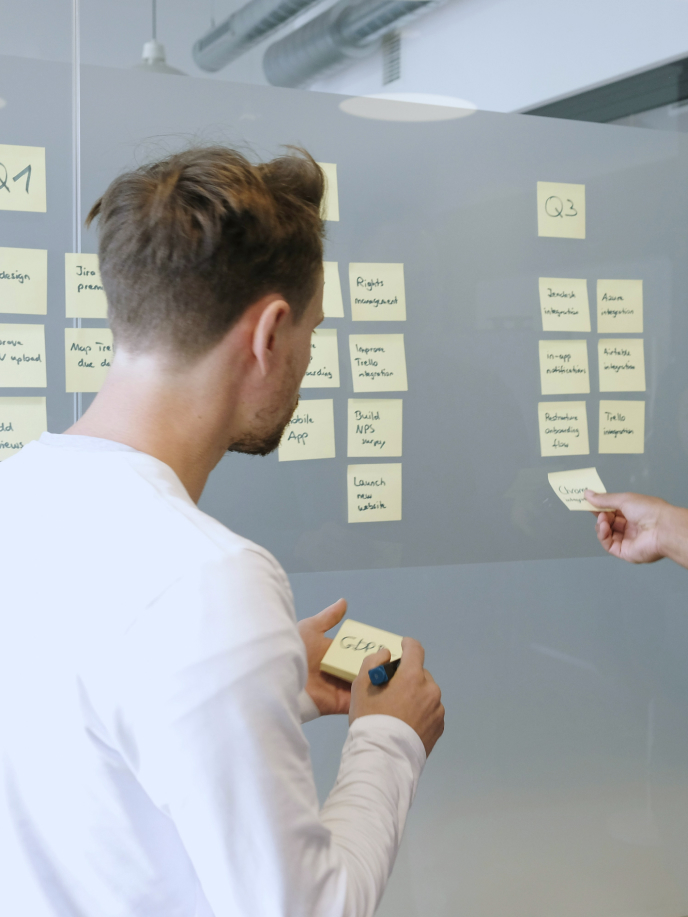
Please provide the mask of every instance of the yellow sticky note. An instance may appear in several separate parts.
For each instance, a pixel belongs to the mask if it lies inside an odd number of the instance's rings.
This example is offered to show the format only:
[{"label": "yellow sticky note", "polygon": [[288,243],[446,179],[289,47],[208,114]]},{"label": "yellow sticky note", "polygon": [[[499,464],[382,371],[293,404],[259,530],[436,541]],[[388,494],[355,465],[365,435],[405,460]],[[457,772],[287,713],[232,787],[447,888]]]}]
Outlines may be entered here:
[{"label": "yellow sticky note", "polygon": [[402,517],[402,463],[375,464],[349,465],[347,469],[348,501],[348,523],[386,521],[399,521]]},{"label": "yellow sticky note", "polygon": [[0,210],[42,212],[46,212],[45,147],[10,145],[0,145]]},{"label": "yellow sticky note", "polygon": [[66,392],[97,392],[102,387],[113,359],[113,339],[111,329],[75,328],[67,328],[65,334]]},{"label": "yellow sticky note", "polygon": [[541,382],[542,395],[589,393],[590,387],[587,345],[586,340],[540,340],[539,351]]},{"label": "yellow sticky note", "polygon": [[383,648],[389,649],[392,661],[402,657],[402,637],[397,635],[347,618],[342,624],[321,662],[320,667],[322,671],[351,682],[355,680],[360,670],[364,658],[377,652]]},{"label": "yellow sticky note", "polygon": [[385,391],[407,391],[408,388],[403,334],[371,334],[367,335],[349,335],[349,344],[354,392]]},{"label": "yellow sticky note", "polygon": [[597,493],[605,493],[606,489],[602,483],[595,468],[588,468],[569,471],[548,473],[549,482],[557,495],[570,510],[600,511],[589,503],[584,497],[585,490],[589,489]]},{"label": "yellow sticky note", "polygon": [[321,215],[324,220],[335,221],[339,221],[339,207],[338,192],[337,165],[333,163],[326,163],[320,162],[318,164],[323,171],[325,178],[325,192],[321,209]]},{"label": "yellow sticky note", "polygon": [[280,443],[278,453],[279,461],[286,461],[335,458],[334,416],[332,399],[306,400],[301,401],[285,430]]},{"label": "yellow sticky note", "polygon": [[610,338],[603,338],[598,341],[599,372],[600,392],[629,392],[646,391],[643,338],[628,338],[624,339]]},{"label": "yellow sticky note", "polygon": [[339,387],[340,383],[337,337],[337,329],[318,329],[313,332],[311,343],[311,355],[309,365],[300,388],[312,388]]},{"label": "yellow sticky note", "polygon": [[402,453],[402,431],[403,399],[348,399],[348,447],[347,456],[352,457],[400,457]]},{"label": "yellow sticky note", "polygon": [[353,321],[406,321],[406,307],[404,277],[404,267],[402,263],[349,263],[349,278]]},{"label": "yellow sticky note", "polygon": [[107,300],[102,283],[99,266],[98,254],[70,253],[65,253],[65,282],[66,314],[67,318],[107,318]]},{"label": "yellow sticky note", "polygon": [[586,234],[585,213],[585,184],[545,182],[537,182],[538,235],[542,237],[551,237],[585,239]]},{"label": "yellow sticky note", "polygon": [[643,280],[597,280],[597,327],[598,333],[643,333]]},{"label": "yellow sticky note", "polygon": [[576,455],[589,454],[589,445],[586,404],[582,402],[564,401],[566,402],[539,402],[538,407],[538,414],[541,449],[541,455],[545,457],[559,455]]},{"label": "yellow sticky note", "polygon": [[47,429],[46,397],[0,397],[0,461],[21,450],[26,443],[39,438]]},{"label": "yellow sticky note", "polygon": [[339,318],[344,317],[343,301],[338,266],[338,262],[324,262],[324,279],[323,310],[325,318]]},{"label": "yellow sticky note", "polygon": [[543,331],[580,332],[590,332],[591,328],[587,284],[586,279],[539,278],[539,291]]},{"label": "yellow sticky note", "polygon": [[46,387],[45,329],[43,324],[0,324],[0,387],[23,388]]},{"label": "yellow sticky note", "polygon": [[19,248],[0,248],[0,312],[19,314],[47,314],[47,250]]},{"label": "yellow sticky note", "polygon": [[645,401],[609,400],[601,400],[599,410],[599,452],[603,454],[611,453],[615,454],[644,453],[645,429]]}]

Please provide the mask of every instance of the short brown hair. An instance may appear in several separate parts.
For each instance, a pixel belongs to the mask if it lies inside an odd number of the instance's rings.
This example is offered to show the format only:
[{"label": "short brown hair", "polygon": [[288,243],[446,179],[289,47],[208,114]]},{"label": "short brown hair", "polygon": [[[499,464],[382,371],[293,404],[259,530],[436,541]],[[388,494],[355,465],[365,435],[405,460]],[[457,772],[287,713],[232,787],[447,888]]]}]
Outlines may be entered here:
[{"label": "short brown hair", "polygon": [[216,344],[251,304],[270,292],[280,293],[289,303],[298,321],[315,291],[322,267],[324,225],[320,213],[325,181],[319,165],[303,149],[256,166],[236,150],[217,146],[191,149],[117,177],[90,211],[86,225],[99,216],[99,253],[101,274],[108,301],[108,314],[116,341],[137,352],[161,346],[191,358]]}]

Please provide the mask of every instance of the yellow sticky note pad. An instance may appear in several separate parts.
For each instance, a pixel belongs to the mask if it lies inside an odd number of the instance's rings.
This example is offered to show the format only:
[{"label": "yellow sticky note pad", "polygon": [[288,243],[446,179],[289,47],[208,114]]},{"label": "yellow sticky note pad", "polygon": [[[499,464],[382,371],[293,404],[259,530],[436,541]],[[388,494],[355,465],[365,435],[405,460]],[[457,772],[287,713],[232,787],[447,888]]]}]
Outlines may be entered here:
[{"label": "yellow sticky note pad", "polygon": [[618,339],[614,338],[603,338],[598,341],[599,374],[600,392],[638,392],[646,390],[643,339],[639,338]]},{"label": "yellow sticky note pad", "polygon": [[598,333],[643,333],[643,280],[627,280],[597,280],[597,327]]},{"label": "yellow sticky note pad", "polygon": [[368,335],[349,335],[349,343],[354,392],[383,391],[407,391],[408,388],[403,334],[372,334]]},{"label": "yellow sticky note pad", "polygon": [[47,430],[46,397],[0,397],[0,461],[20,451],[26,443],[39,438]]},{"label": "yellow sticky note pad", "polygon": [[589,444],[586,403],[582,402],[564,401],[566,402],[539,402],[538,407],[538,414],[541,449],[541,456],[577,455],[589,454]]},{"label": "yellow sticky note pad", "polygon": [[402,431],[403,399],[348,399],[348,447],[347,456],[352,457],[400,457],[402,453]]},{"label": "yellow sticky note pad", "polygon": [[279,461],[335,458],[334,416],[332,399],[301,401],[285,430],[280,443],[278,453]]},{"label": "yellow sticky note pad", "polygon": [[360,670],[364,658],[377,652],[383,648],[389,649],[392,661],[400,658],[402,654],[401,636],[349,619],[344,621],[320,663],[320,670],[350,682],[354,681]]},{"label": "yellow sticky note pad", "polygon": [[586,340],[540,340],[539,347],[541,390],[543,395],[590,393],[590,386],[587,346]]},{"label": "yellow sticky note pad", "polygon": [[601,400],[599,408],[599,452],[603,454],[639,454],[644,452],[645,430],[645,401],[609,400]]},{"label": "yellow sticky note pad", "polygon": [[308,367],[300,388],[322,388],[339,387],[340,383],[337,336],[337,329],[318,329],[313,332],[311,343],[311,355]]},{"label": "yellow sticky note pad", "polygon": [[349,263],[349,278],[353,321],[406,321],[406,307],[404,277],[404,268],[402,263]]},{"label": "yellow sticky note pad", "polygon": [[586,279],[539,278],[539,291],[543,331],[580,332],[591,332],[591,327],[587,284]]},{"label": "yellow sticky note pad", "polygon": [[585,184],[545,182],[537,182],[537,199],[538,235],[542,237],[551,237],[585,239],[586,234],[585,211]]},{"label": "yellow sticky note pad", "polygon": [[349,465],[347,469],[348,511],[348,523],[386,521],[399,521],[402,517],[402,463],[377,464]]},{"label": "yellow sticky note pad", "polygon": [[13,145],[0,145],[0,210],[40,212],[46,212],[46,193],[45,148],[40,147]]},{"label": "yellow sticky note pad", "polygon": [[335,221],[339,221],[339,207],[338,192],[337,165],[333,163],[326,163],[320,162],[318,164],[323,171],[325,178],[325,192],[321,209],[321,215],[324,220]]},{"label": "yellow sticky note pad", "polygon": [[344,317],[343,301],[338,266],[338,262],[324,262],[324,281],[323,304],[323,313],[326,318],[340,318]]},{"label": "yellow sticky note pad", "polygon": [[0,387],[22,388],[20,387],[41,388],[46,387],[45,329],[43,324],[0,324]]},{"label": "yellow sticky note pad", "polygon": [[75,328],[68,328],[65,333],[66,392],[97,392],[101,388],[111,364],[113,356],[113,339],[111,329]]},{"label": "yellow sticky note pad", "polygon": [[0,312],[19,314],[47,314],[47,250],[18,248],[0,248]]},{"label": "yellow sticky note pad", "polygon": [[65,253],[65,282],[66,314],[67,318],[107,318],[107,300],[102,283],[99,266],[98,254],[70,253]]},{"label": "yellow sticky note pad", "polygon": [[585,490],[589,489],[597,493],[605,493],[606,489],[602,483],[595,468],[588,468],[569,471],[548,473],[549,482],[556,494],[570,510],[600,511],[589,503],[584,497]]}]

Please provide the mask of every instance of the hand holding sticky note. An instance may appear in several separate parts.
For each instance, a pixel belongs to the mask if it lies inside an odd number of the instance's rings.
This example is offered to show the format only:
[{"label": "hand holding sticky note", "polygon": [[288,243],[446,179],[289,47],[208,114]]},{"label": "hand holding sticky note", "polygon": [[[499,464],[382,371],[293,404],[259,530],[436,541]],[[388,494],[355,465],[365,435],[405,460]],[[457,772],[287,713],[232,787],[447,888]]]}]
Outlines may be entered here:
[{"label": "hand holding sticky note", "polygon": [[322,660],[320,666],[320,670],[352,683],[358,675],[364,658],[384,648],[389,649],[393,661],[399,659],[402,653],[401,636],[349,619],[344,621]]}]

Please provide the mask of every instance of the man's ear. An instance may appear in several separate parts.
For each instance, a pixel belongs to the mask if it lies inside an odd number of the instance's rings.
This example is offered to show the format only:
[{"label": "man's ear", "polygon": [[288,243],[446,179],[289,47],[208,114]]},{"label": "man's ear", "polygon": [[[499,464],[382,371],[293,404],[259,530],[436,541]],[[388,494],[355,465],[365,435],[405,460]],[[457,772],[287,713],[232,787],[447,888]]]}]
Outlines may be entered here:
[{"label": "man's ear", "polygon": [[273,366],[275,350],[279,335],[289,318],[291,311],[286,301],[278,297],[269,300],[262,310],[255,326],[252,338],[252,350],[262,375],[266,376]]}]

